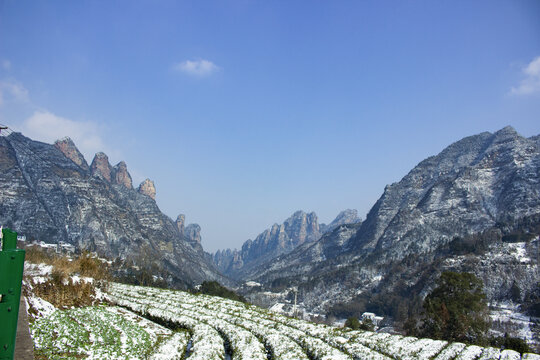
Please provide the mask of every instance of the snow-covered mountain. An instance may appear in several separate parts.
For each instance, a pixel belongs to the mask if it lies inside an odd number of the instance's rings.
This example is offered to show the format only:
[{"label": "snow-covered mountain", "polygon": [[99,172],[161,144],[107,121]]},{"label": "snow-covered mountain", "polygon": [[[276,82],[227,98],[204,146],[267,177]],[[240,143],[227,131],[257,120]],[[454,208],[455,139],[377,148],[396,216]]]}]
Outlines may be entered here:
[{"label": "snow-covered mountain", "polygon": [[324,311],[342,309],[372,310],[396,316],[399,311],[407,311],[407,303],[398,305],[401,300],[425,295],[442,270],[472,271],[484,280],[489,301],[509,300],[513,286],[519,288],[518,302],[525,302],[538,296],[538,232],[540,228],[540,137],[523,138],[511,126],[494,133],[485,133],[465,138],[449,146],[440,153],[421,162],[400,181],[385,187],[384,192],[361,224],[341,226],[323,236],[316,242],[302,244],[291,252],[259,266],[250,279],[270,286],[274,284],[299,286],[302,300],[309,308]]}]

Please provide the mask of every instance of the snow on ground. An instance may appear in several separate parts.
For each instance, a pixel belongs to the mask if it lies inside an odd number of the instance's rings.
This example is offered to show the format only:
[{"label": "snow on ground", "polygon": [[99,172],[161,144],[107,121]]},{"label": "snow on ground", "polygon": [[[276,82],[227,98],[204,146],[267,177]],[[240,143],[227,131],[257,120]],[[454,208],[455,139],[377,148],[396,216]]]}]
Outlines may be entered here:
[{"label": "snow on ground", "polygon": [[36,313],[35,315],[38,317],[44,317],[48,316],[53,313],[56,309],[52,304],[38,297],[32,295],[26,297],[27,309],[33,309]]},{"label": "snow on ground", "polygon": [[511,332],[520,338],[525,339],[530,343],[533,339],[533,332],[530,327],[530,317],[523,313],[519,312],[519,305],[511,302],[499,302],[490,304],[490,314],[491,320],[495,323],[500,324],[498,333],[495,333],[499,336],[504,336],[506,332]]},{"label": "snow on ground", "polygon": [[154,354],[150,358],[150,360],[183,360],[183,354],[187,346],[190,339],[190,333],[182,331],[176,333],[167,340],[162,343]]},{"label": "snow on ground", "polygon": [[526,245],[528,244],[525,242],[520,242],[516,243],[512,243],[508,244],[508,248],[509,247],[512,254],[520,263],[530,263],[531,261],[530,257],[527,256]]},{"label": "snow on ground", "polygon": [[282,303],[277,303],[275,304],[269,308],[269,310],[277,313],[285,313],[284,309],[283,309],[286,304]]},{"label": "snow on ground", "polygon": [[[51,304],[33,293],[34,285],[50,281],[54,266],[43,264],[34,264],[26,262],[25,267],[25,298],[30,315],[29,320],[31,333],[34,343],[36,356],[40,358],[55,359],[149,359],[170,360],[183,358],[190,336],[187,332],[175,333],[171,330],[139,316],[128,310],[119,307],[97,306],[59,310]],[[72,275],[70,280],[74,283],[94,283],[94,279],[77,275]],[[95,298],[99,301],[107,299],[107,295],[101,291],[99,287],[95,287],[96,294]]]},{"label": "snow on ground", "polygon": [[82,277],[78,275],[73,275],[72,274],[71,279],[74,284],[76,284],[80,282],[89,283],[93,283],[94,281],[94,279],[89,277]]},{"label": "snow on ground", "polygon": [[[140,317],[127,310],[114,307],[92,306],[83,308],[76,308],[65,310],[56,310],[43,317],[38,317],[30,326],[35,345],[36,355],[46,358],[124,359],[147,359],[159,345],[165,346],[174,335],[171,330]],[[180,359],[186,347],[180,348],[180,344],[173,345],[169,343],[165,348],[169,350],[155,359]]]},{"label": "snow on ground", "polygon": [[51,274],[54,266],[42,263],[40,264],[36,264],[25,262],[24,265],[24,275],[31,280],[33,284],[37,284],[46,282]]},{"label": "snow on ground", "polygon": [[141,326],[148,333],[153,337],[156,338],[160,336],[167,336],[172,335],[173,331],[169,329],[149,320],[138,315],[126,309],[117,306],[104,308],[111,313],[119,315],[128,320]]}]

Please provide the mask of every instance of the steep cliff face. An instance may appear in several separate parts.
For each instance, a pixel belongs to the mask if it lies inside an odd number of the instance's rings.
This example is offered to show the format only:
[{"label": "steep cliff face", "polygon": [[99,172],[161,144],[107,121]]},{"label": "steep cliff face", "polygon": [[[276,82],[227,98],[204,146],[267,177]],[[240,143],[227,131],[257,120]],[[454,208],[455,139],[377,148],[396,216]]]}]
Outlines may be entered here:
[{"label": "steep cliff face", "polygon": [[109,162],[107,155],[102,152],[97,152],[90,166],[91,174],[94,176],[102,177],[105,180],[110,183],[112,179],[112,175],[113,169]]},{"label": "steep cliff face", "polygon": [[139,193],[147,196],[154,200],[155,200],[156,190],[153,182],[149,179],[146,179],[139,185],[138,190]]},{"label": "steep cliff face", "polygon": [[319,226],[317,216],[314,212],[308,213],[301,211],[297,211],[282,224],[274,224],[271,228],[266,230],[262,233],[254,240],[249,240],[245,242],[240,250],[232,250],[228,249],[219,251],[214,254],[213,258],[216,265],[222,272],[236,279],[247,279],[254,273],[258,271],[258,267],[268,261],[271,261],[281,255],[289,253],[301,245],[312,243],[320,238],[322,233],[332,230],[344,224],[356,223],[362,221],[358,218],[356,210],[345,210],[339,214],[337,218],[329,225],[323,225],[323,231]]},{"label": "steep cliff face", "polygon": [[179,232],[181,236],[184,236],[185,232],[185,215],[183,214],[179,214],[176,220],[176,224]]},{"label": "steep cliff face", "polygon": [[185,227],[185,237],[193,244],[201,245],[201,227],[197,224],[189,224],[189,225]]},{"label": "steep cliff face", "polygon": [[202,250],[194,249],[179,232],[175,223],[160,211],[153,198],[138,192],[132,188],[127,166],[122,162],[112,168],[105,153],[97,153],[89,169],[72,142],[65,140],[57,142],[55,146],[30,140],[17,132],[7,137],[0,137],[0,223],[25,235],[30,240],[40,240],[50,243],[61,241],[72,244],[81,249],[91,250],[111,258],[118,257],[132,262],[150,261],[170,274],[169,282],[174,285],[191,285],[207,279],[222,279],[213,265],[206,259]]},{"label": "steep cliff face", "polygon": [[122,185],[128,189],[132,189],[133,187],[132,183],[132,179],[128,171],[127,170],[127,166],[125,162],[121,160],[121,162],[114,166],[112,172],[113,182],[116,184]]},{"label": "steep cliff face", "polygon": [[[421,162],[399,182],[388,186],[360,226],[341,226],[326,234],[318,241],[300,246],[290,253],[259,266],[251,275],[251,279],[268,284],[275,280],[300,286],[310,307],[325,311],[335,303],[351,301],[361,294],[369,294],[394,288],[396,278],[412,292],[422,293],[444,267],[462,271],[471,271],[486,280],[486,291],[491,301],[505,299],[513,283],[518,284],[523,294],[531,294],[537,284],[532,280],[538,270],[538,257],[533,255],[538,248],[538,240],[513,245],[501,240],[506,233],[514,231],[536,231],[534,226],[519,227],[523,219],[540,219],[540,136],[525,138],[516,133],[514,129],[507,127],[493,134],[484,133],[466,138],[451,145],[438,154]],[[497,233],[481,253],[470,252],[462,258],[445,248],[457,237],[464,238],[473,234],[482,234],[488,230]],[[515,253],[520,251],[524,261],[516,260],[515,256],[503,257],[504,252]],[[430,280],[420,284],[422,271]],[[498,261],[489,261],[489,255]],[[533,223],[538,220],[526,220]]]},{"label": "steep cliff face", "polygon": [[68,136],[64,138],[56,141],[54,145],[69,159],[73,161],[73,162],[84,170],[89,170],[89,167],[84,157],[80,152],[73,142]]}]

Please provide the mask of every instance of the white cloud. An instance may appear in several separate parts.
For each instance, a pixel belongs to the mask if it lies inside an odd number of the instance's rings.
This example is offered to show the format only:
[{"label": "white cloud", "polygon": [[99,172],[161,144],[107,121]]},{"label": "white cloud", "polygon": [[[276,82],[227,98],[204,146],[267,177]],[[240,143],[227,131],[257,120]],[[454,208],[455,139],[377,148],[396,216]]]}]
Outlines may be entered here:
[{"label": "white cloud", "polygon": [[10,101],[21,102],[25,102],[29,101],[28,91],[23,85],[16,81],[12,80],[8,80],[6,81],[0,81],[0,106],[4,105],[6,102]]},{"label": "white cloud", "polygon": [[522,68],[522,72],[524,76],[520,83],[517,87],[512,87],[509,93],[516,95],[526,95],[536,93],[540,93],[540,55],[534,59],[526,66]]},{"label": "white cloud", "polygon": [[24,121],[19,130],[26,136],[33,139],[49,143],[53,143],[58,139],[69,136],[81,152],[85,157],[87,161],[91,162],[95,153],[101,151],[105,152],[110,156],[118,157],[119,153],[108,148],[101,134],[102,127],[94,122],[81,122],[61,117],[47,111],[35,111],[34,114]]},{"label": "white cloud", "polygon": [[178,63],[173,66],[174,70],[182,72],[190,75],[203,77],[204,76],[208,76],[220,69],[219,67],[212,62],[208,60],[201,59],[199,60],[188,60]]}]

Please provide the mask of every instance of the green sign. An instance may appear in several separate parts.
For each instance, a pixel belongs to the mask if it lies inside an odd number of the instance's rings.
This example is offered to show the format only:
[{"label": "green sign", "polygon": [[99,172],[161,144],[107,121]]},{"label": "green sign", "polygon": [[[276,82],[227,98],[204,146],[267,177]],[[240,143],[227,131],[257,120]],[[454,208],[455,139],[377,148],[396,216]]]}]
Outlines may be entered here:
[{"label": "green sign", "polygon": [[0,360],[7,359],[13,359],[15,346],[20,298],[25,254],[24,250],[16,248],[17,244],[17,233],[7,229],[2,229],[2,248],[0,252],[0,353]]}]

